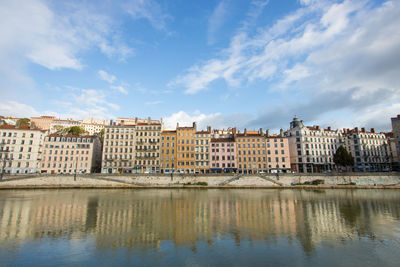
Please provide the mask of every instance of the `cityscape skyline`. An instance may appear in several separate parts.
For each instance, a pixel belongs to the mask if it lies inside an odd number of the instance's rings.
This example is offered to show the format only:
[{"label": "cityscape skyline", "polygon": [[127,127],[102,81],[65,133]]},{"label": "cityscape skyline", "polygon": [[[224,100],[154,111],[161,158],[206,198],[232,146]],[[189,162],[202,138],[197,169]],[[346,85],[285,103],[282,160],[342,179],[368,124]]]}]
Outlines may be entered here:
[{"label": "cityscape skyline", "polygon": [[95,4],[89,1],[50,1],[34,0],[27,3],[19,1],[3,1],[0,5],[0,28],[4,34],[0,38],[0,58],[4,63],[0,70],[0,92],[3,100],[0,106],[0,115],[23,117],[53,115],[63,119],[92,117],[102,119],[114,119],[118,117],[145,117],[162,118],[167,128],[173,127],[178,121],[183,125],[189,125],[195,120],[203,130],[207,125],[217,128],[235,127],[253,129],[268,128],[276,132],[296,115],[309,125],[338,128],[366,127],[384,131],[390,131],[390,118],[396,116],[400,108],[399,81],[400,62],[398,53],[400,46],[399,23],[400,3],[396,1],[312,1],[308,0],[276,1],[202,1],[196,4],[183,1],[148,0],[101,1]]}]

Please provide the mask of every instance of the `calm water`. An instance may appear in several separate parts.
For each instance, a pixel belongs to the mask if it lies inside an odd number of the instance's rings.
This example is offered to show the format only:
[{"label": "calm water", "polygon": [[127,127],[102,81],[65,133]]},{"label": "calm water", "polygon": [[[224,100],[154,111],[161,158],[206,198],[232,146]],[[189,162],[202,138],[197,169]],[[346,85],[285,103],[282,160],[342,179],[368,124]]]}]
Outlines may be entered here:
[{"label": "calm water", "polygon": [[33,265],[38,266],[79,265],[92,266],[96,265],[181,266],[277,266],[400,266],[400,191],[390,190],[247,190],[70,190],[0,191],[0,266],[13,266]]}]

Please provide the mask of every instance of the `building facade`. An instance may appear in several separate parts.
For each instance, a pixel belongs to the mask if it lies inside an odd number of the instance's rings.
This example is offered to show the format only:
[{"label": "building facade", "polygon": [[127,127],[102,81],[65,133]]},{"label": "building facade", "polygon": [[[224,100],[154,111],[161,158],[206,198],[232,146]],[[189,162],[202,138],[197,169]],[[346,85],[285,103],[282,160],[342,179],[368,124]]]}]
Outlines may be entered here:
[{"label": "building facade", "polygon": [[384,133],[375,133],[375,131],[372,127],[371,131],[367,131],[362,127],[360,131],[357,127],[351,130],[345,129],[345,146],[347,150],[351,153],[354,158],[354,171],[362,171],[366,172],[371,171],[389,171],[391,163],[390,160],[390,149],[388,141]]},{"label": "building facade", "polygon": [[102,167],[102,173],[130,173],[134,171],[135,167],[135,158],[136,134],[135,130],[136,126],[132,126],[112,124],[112,125],[105,126],[104,140],[103,144]]},{"label": "building facade", "polygon": [[28,127],[20,127],[9,125],[0,125],[0,170],[6,173],[38,173],[40,170],[40,163],[42,155],[42,148],[45,135],[45,131],[37,129],[32,129]]},{"label": "building facade", "polygon": [[89,173],[100,172],[101,162],[101,144],[99,138],[95,136],[83,136],[69,135],[50,134],[44,138],[43,154],[41,162],[41,173],[60,174]]},{"label": "building facade", "polygon": [[220,173],[232,173],[230,172],[237,173],[236,146],[235,141],[233,137],[228,138],[212,138],[210,146],[210,168],[211,172]]},{"label": "building facade", "polygon": [[81,127],[82,125],[80,121],[78,121],[70,119],[64,120],[60,119],[56,119],[51,122],[50,131],[50,133],[55,133],[58,131],[75,126]]},{"label": "building facade", "polygon": [[396,151],[397,156],[397,160],[395,160],[396,163],[400,162],[400,115],[395,116],[397,117],[391,118],[392,129],[393,137],[396,146],[397,152]]},{"label": "building facade", "polygon": [[293,171],[306,173],[321,172],[328,172],[335,169],[334,159],[334,155],[338,147],[344,144],[344,137],[341,130],[332,130],[329,126],[326,130],[317,126],[309,127],[304,125],[302,121],[295,117],[290,124],[290,129],[285,134],[289,141],[290,159]]},{"label": "building facade", "polygon": [[50,130],[52,122],[57,119],[55,116],[41,116],[39,117],[31,117],[31,125],[40,129],[48,131]]},{"label": "building facade", "polygon": [[190,173],[195,173],[195,143],[196,123],[194,122],[192,127],[181,127],[180,128],[178,124],[176,129],[177,133],[177,168],[179,172]]},{"label": "building facade", "polygon": [[210,168],[209,153],[210,144],[211,136],[211,127],[207,127],[207,131],[199,131],[195,132],[195,173],[208,173]]},{"label": "building facade", "polygon": [[161,136],[162,126],[160,121],[153,121],[149,118],[147,122],[139,122],[136,126],[136,139],[135,154],[136,158],[135,163],[135,173],[160,173],[160,142]]},{"label": "building facade", "polygon": [[282,129],[280,135],[270,135],[267,133],[265,138],[266,142],[267,166],[268,172],[279,172],[277,171],[287,172],[291,171],[290,152],[289,147],[289,143],[288,138],[285,137]]},{"label": "building facade", "polygon": [[171,173],[175,172],[177,165],[177,132],[174,130],[165,130],[161,132],[161,136],[160,163],[161,173]]},{"label": "building facade", "polygon": [[261,129],[258,131],[247,131],[245,128],[244,133],[238,132],[235,136],[236,147],[237,151],[237,156],[238,172],[247,174],[262,173],[266,173],[268,170],[266,156],[266,145],[265,136]]}]

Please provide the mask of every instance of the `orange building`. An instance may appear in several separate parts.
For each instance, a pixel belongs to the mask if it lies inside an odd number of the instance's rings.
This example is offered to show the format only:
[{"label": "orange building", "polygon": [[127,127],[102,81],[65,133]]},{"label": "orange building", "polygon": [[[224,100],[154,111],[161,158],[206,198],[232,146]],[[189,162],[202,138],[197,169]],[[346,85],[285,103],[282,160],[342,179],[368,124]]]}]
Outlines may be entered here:
[{"label": "orange building", "polygon": [[247,131],[245,128],[244,133],[237,133],[235,139],[237,151],[237,155],[238,173],[254,173],[267,172],[266,151],[266,147],[265,136],[262,131],[262,128],[258,131]]},{"label": "orange building", "polygon": [[177,166],[177,131],[172,130],[170,131],[166,130],[161,132],[161,155],[160,159],[161,163],[161,172],[164,173],[169,173],[174,172]]},{"label": "orange building", "polygon": [[43,130],[50,130],[52,122],[57,119],[55,116],[41,116],[39,117],[31,117],[31,123],[33,126]]},{"label": "orange building", "polygon": [[176,128],[177,136],[177,168],[179,172],[191,173],[195,173],[195,142],[196,124],[194,121],[192,127],[179,127],[179,123]]}]

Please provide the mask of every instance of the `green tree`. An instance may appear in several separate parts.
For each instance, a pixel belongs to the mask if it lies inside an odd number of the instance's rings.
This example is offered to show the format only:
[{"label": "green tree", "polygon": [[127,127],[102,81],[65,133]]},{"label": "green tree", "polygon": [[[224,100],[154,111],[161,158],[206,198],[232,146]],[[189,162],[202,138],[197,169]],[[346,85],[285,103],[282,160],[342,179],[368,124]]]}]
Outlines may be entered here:
[{"label": "green tree", "polygon": [[105,129],[103,129],[105,128],[101,129],[101,131],[95,134],[95,135],[99,137],[101,143],[103,143],[104,139],[104,133]]},{"label": "green tree", "polygon": [[29,127],[30,125],[30,119],[26,118],[22,118],[22,119],[17,120],[16,125],[19,126],[24,126]]},{"label": "green tree", "polygon": [[352,155],[342,146],[340,146],[337,150],[334,155],[334,162],[337,166],[346,167],[350,167],[354,165],[354,159]]},{"label": "green tree", "polygon": [[78,126],[73,126],[65,129],[65,133],[69,134],[78,135],[86,134],[87,133],[82,127]]}]

